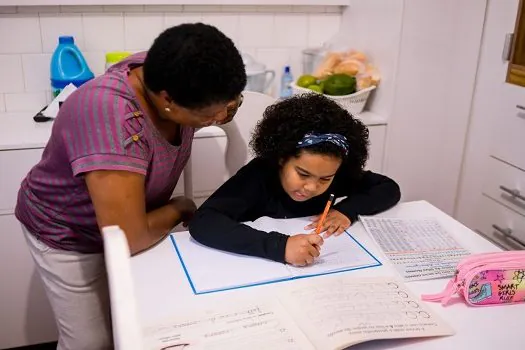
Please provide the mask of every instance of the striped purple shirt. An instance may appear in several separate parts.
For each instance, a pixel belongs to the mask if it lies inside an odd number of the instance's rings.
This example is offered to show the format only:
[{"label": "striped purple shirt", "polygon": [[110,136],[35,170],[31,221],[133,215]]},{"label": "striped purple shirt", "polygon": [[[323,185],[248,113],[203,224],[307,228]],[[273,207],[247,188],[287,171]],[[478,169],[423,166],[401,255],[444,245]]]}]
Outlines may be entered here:
[{"label": "striped purple shirt", "polygon": [[85,253],[97,253],[103,251],[102,238],[99,231],[94,210],[83,175],[88,172],[98,170],[121,170],[134,172],[145,175],[146,206],[148,211],[163,205],[169,200],[190,154],[194,131],[192,127],[181,127],[182,141],[181,146],[174,146],[164,139],[141,108],[127,79],[131,65],[144,63],[145,53],[138,53],[110,68],[107,73],[81,86],[64,102],[54,123],[51,136],[40,162],[33,168],[22,182],[15,213],[20,222],[45,243],[54,248]]}]

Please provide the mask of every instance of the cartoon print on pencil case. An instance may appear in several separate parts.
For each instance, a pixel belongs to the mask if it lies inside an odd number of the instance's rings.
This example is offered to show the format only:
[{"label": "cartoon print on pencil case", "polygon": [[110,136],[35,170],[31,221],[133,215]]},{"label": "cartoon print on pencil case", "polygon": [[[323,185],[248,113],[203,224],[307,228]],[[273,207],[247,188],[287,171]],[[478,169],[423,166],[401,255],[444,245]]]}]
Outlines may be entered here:
[{"label": "cartoon print on pencil case", "polygon": [[517,281],[518,284],[521,284],[523,280],[524,278],[525,280],[525,270],[515,270],[513,276],[513,280]]},{"label": "cartoon print on pencil case", "polygon": [[482,285],[481,284],[481,288],[479,288],[479,293],[476,295],[471,295],[476,292],[478,288],[477,288],[471,292],[471,290],[469,290],[469,298],[472,303],[478,303],[482,301],[492,297],[492,286],[490,282]]}]

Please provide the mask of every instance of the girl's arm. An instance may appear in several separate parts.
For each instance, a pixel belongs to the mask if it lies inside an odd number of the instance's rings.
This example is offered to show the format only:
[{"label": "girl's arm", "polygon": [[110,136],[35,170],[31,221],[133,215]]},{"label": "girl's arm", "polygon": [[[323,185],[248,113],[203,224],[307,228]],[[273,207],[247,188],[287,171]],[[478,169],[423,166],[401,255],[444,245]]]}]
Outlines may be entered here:
[{"label": "girl's arm", "polygon": [[365,171],[361,177],[356,183],[344,178],[338,179],[338,188],[348,197],[333,207],[346,216],[353,222],[357,221],[358,215],[371,215],[379,213],[388,209],[398,203],[401,197],[400,189],[397,183],[393,180],[383,175],[369,171]]},{"label": "girl's arm", "polygon": [[265,168],[264,163],[257,159],[242,168],[216,191],[197,211],[189,226],[190,233],[194,239],[203,244],[214,248],[235,253],[261,257],[280,262],[285,262],[285,252],[288,236],[277,232],[263,232],[241,223],[249,218],[257,218],[265,214],[262,206],[266,205],[267,191],[264,181],[265,173],[270,170]]}]

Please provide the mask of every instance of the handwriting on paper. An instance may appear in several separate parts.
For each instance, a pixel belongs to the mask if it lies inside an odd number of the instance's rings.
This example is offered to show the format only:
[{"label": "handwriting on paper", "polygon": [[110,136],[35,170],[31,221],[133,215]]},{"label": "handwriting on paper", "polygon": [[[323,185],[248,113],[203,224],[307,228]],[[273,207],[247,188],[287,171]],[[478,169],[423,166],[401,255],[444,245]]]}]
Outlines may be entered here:
[{"label": "handwriting on paper", "polygon": [[196,312],[188,316],[166,321],[158,326],[146,328],[145,335],[150,349],[154,350],[169,349],[171,345],[175,350],[179,344],[185,344],[184,349],[204,349],[208,350],[221,349],[248,349],[252,350],[272,348],[290,350],[313,349],[305,337],[277,302],[240,306],[231,306],[227,308]]},{"label": "handwriting on paper", "polygon": [[397,338],[415,336],[424,336],[430,334],[446,334],[451,331],[442,321],[431,314],[401,283],[391,280],[385,280],[353,281],[348,279],[338,278],[331,283],[300,285],[289,288],[289,292],[283,301],[303,330],[318,347],[328,340],[331,347],[336,348],[342,344],[350,345],[366,340],[388,338]]}]

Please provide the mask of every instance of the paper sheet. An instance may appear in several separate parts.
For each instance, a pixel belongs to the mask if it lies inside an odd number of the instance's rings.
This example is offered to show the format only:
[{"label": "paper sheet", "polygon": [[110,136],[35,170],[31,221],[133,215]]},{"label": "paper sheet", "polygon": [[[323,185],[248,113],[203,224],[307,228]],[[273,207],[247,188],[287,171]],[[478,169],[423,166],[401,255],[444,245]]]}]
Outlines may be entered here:
[{"label": "paper sheet", "polygon": [[216,306],[212,309],[205,309],[201,308],[191,313],[189,317],[182,316],[163,322],[159,325],[146,328],[144,333],[149,350],[177,349],[198,350],[204,349],[209,350],[264,350],[268,349],[291,350],[309,350],[313,348],[307,339],[284,310],[278,301],[269,300],[264,302],[239,306],[231,303],[222,303],[229,305],[221,308]]},{"label": "paper sheet", "polygon": [[323,281],[301,280],[287,286],[285,294],[279,297],[303,332],[318,349],[341,349],[367,340],[450,335],[455,333],[445,322],[432,313],[399,281],[389,278],[353,279],[346,275],[333,276]]},{"label": "paper sheet", "polygon": [[[297,268],[265,259],[229,253],[204,246],[194,241],[188,233],[179,233],[172,238],[193,290],[197,294],[291,279],[300,276],[311,276],[326,273],[382,265],[373,256],[364,249],[351,237],[346,232],[337,237],[333,236],[326,239],[321,251],[321,255],[313,265]],[[275,219],[264,217],[246,225],[265,231],[276,231],[291,235],[305,232],[304,227],[311,222],[307,218],[285,219]]]},{"label": "paper sheet", "polygon": [[456,267],[459,261],[470,253],[459,245],[444,229],[437,220],[431,218],[423,219],[411,219],[368,217],[364,216],[359,218],[366,230],[376,241],[398,270],[407,281],[449,277],[454,275]]},{"label": "paper sheet", "polygon": [[[355,268],[370,266],[378,266],[381,264],[357,243],[352,237],[345,233],[338,236],[332,236],[324,240],[324,244],[321,248],[321,255],[315,260],[313,264],[305,267],[295,267],[291,265],[285,265],[294,277],[305,276],[337,271],[346,269],[350,267]],[[248,225],[264,231],[268,231],[272,230],[288,234],[292,236],[296,234],[305,233],[304,227],[312,222],[306,218],[282,219],[272,219],[267,217],[263,217]]]}]

